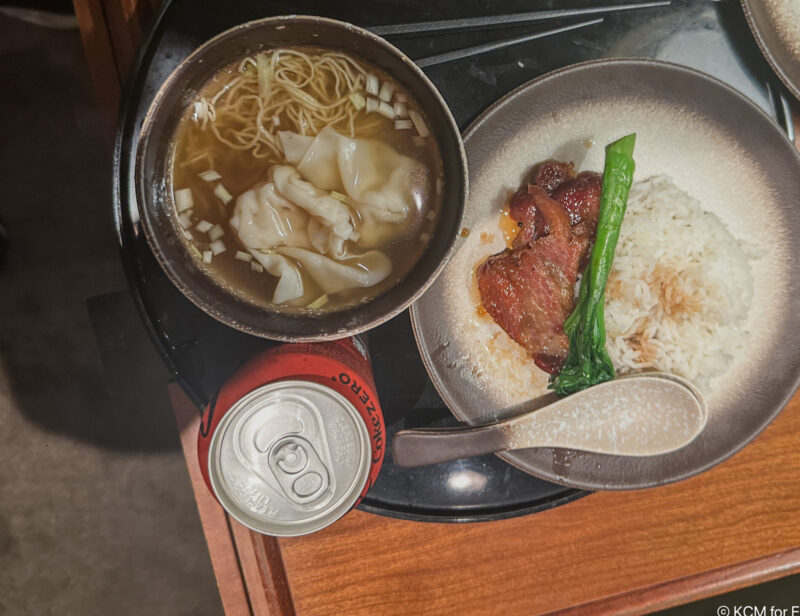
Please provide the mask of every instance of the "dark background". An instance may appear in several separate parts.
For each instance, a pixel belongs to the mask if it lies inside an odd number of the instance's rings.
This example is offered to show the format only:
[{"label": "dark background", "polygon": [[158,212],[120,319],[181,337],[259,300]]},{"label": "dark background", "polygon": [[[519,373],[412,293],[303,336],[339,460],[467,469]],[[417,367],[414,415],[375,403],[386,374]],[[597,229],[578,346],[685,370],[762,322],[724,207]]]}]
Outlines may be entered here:
[{"label": "dark background", "polygon": [[[218,614],[222,611],[165,387],[169,376],[146,334],[128,292],[115,241],[111,211],[111,138],[95,101],[77,30],[68,3],[37,3],[59,14],[44,25],[34,25],[0,11],[0,81],[4,106],[0,119],[0,222],[8,233],[8,253],[0,268],[0,508],[0,614]],[[718,605],[800,605],[800,580],[797,576],[673,610],[669,614],[714,614]],[[479,95],[454,111],[468,117],[490,102]],[[515,78],[499,75],[499,87],[511,87]],[[531,60],[543,63],[572,60],[536,57]]]}]

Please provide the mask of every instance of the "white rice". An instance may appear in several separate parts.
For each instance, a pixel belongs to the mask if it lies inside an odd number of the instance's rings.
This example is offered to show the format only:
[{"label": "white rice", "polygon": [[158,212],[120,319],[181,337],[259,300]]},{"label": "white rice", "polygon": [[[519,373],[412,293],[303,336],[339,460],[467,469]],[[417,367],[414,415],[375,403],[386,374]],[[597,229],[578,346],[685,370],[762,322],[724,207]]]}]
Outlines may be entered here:
[{"label": "white rice", "polygon": [[[605,313],[607,349],[619,374],[648,369],[679,373],[707,393],[713,391],[716,380],[724,379],[734,356],[754,339],[747,330],[747,316],[752,298],[754,281],[751,264],[754,248],[735,238],[722,221],[662,175],[634,183],[625,217],[606,294]],[[521,346],[512,340],[489,315],[475,308],[481,304],[474,273],[479,264],[506,247],[498,215],[472,227],[469,235],[448,266],[451,272],[443,277],[445,305],[449,326],[448,336],[434,342],[449,354],[447,367],[488,398],[496,408],[509,407],[547,393],[548,375],[537,367]]]},{"label": "white rice", "polygon": [[706,390],[710,380],[725,371],[736,354],[742,351],[746,340],[746,322],[753,295],[753,280],[748,247],[733,236],[717,216],[703,209],[697,201],[674,185],[667,176],[654,176],[635,184],[632,188],[606,293],[605,318],[608,351],[619,373],[651,369],[679,374]]}]

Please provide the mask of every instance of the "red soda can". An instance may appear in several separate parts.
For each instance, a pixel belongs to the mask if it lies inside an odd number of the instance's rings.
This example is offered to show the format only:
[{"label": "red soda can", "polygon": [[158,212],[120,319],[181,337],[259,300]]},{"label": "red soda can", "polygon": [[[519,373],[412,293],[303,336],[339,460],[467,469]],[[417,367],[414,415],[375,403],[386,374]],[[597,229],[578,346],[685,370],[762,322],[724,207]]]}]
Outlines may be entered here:
[{"label": "red soda can", "polygon": [[377,478],[385,452],[385,428],[366,347],[359,337],[329,342],[280,345],[255,356],[235,372],[206,407],[198,439],[199,460],[204,479],[219,502],[232,516],[253,530],[275,536],[295,536],[314,532],[332,523],[358,504]]}]

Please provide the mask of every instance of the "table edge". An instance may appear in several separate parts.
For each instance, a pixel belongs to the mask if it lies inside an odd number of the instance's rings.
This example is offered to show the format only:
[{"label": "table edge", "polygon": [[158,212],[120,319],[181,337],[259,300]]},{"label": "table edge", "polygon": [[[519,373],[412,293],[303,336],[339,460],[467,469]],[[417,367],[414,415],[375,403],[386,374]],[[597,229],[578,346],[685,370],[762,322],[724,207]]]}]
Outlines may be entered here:
[{"label": "table edge", "polygon": [[601,616],[605,615],[630,616],[663,610],[773,580],[800,572],[800,547],[798,547],[723,567],[639,588],[556,611],[547,612],[542,616]]}]

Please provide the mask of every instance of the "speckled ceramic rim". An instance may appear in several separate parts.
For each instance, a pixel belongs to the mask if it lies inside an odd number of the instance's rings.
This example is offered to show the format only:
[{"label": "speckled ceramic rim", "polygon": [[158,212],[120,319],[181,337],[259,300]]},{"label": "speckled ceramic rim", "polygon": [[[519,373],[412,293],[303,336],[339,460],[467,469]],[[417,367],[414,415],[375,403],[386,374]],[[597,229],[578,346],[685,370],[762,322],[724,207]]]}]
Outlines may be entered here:
[{"label": "speckled ceramic rim", "polygon": [[[730,457],[757,436],[775,417],[791,397],[800,383],[800,332],[785,326],[786,337],[780,348],[773,349],[775,361],[784,363],[777,387],[768,397],[751,394],[749,399],[737,400],[736,409],[749,414],[750,426],[709,424],[705,437],[722,444],[721,451],[698,454],[695,447],[693,455],[699,459],[689,462],[679,459],[692,445],[674,454],[670,464],[662,463],[666,456],[644,459],[640,473],[632,472],[631,459],[595,454],[581,454],[585,463],[576,477],[576,468],[555,472],[553,461],[562,454],[574,455],[575,451],[543,449],[497,454],[516,468],[546,480],[573,488],[593,490],[614,490],[647,488],[682,480],[708,469]],[[784,174],[777,178],[771,177],[772,182],[791,181],[800,193],[800,156],[778,125],[758,107],[733,88],[699,71],[661,61],[638,59],[613,59],[580,63],[544,75],[514,90],[487,109],[465,132],[464,140],[467,152],[482,150],[474,142],[483,124],[506,112],[506,107],[537,93],[541,96],[545,88],[558,88],[559,99],[566,105],[572,102],[574,95],[561,84],[578,75],[591,84],[593,73],[601,73],[603,68],[635,72],[647,68],[646,78],[656,83],[665,82],[706,89],[739,109],[743,115],[739,120],[754,125],[763,137],[759,144],[769,159],[781,162]],[[412,327],[426,369],[438,393],[458,420],[476,424],[476,413],[467,413],[454,398],[454,392],[466,386],[462,380],[438,366],[444,361],[441,350],[426,348],[425,337],[437,328],[446,328],[440,321],[442,311],[430,307],[422,314],[424,299],[411,308]],[[795,203],[786,203],[785,213],[792,237],[800,237],[800,216],[793,212]],[[795,281],[786,302],[791,304],[787,319],[800,311],[800,289]],[[800,260],[800,248],[793,245],[795,261]],[[488,154],[484,152],[478,155],[478,166]],[[596,464],[602,471],[586,470]],[[763,366],[760,373],[769,371],[769,366]]]},{"label": "speckled ceramic rim", "polygon": [[[138,146],[134,181],[137,204],[147,240],[160,265],[171,280],[188,299],[212,317],[245,333],[282,341],[315,341],[342,338],[373,328],[401,313],[430,286],[451,256],[454,243],[461,226],[468,185],[466,156],[458,127],[447,105],[434,85],[411,60],[391,44],[365,30],[344,22],[313,16],[282,16],[248,22],[223,32],[202,45],[180,63],[156,94],[144,120]],[[395,285],[369,302],[347,309],[318,316],[296,315],[271,310],[227,291],[199,268],[177,235],[168,189],[169,142],[180,115],[209,76],[237,59],[256,52],[260,44],[265,48],[282,45],[313,45],[332,48],[362,57],[390,73],[408,89],[426,113],[441,152],[444,178],[440,216],[427,248],[411,271]]]},{"label": "speckled ceramic rim", "polygon": [[[751,0],[742,0],[743,11],[749,26],[763,55],[777,75],[788,89],[796,98],[800,100],[800,57],[788,50],[771,25],[771,20],[764,16],[764,11],[768,11],[763,2],[756,2],[761,6],[754,5]],[[781,59],[787,55],[794,55],[794,63],[787,59]]]}]

